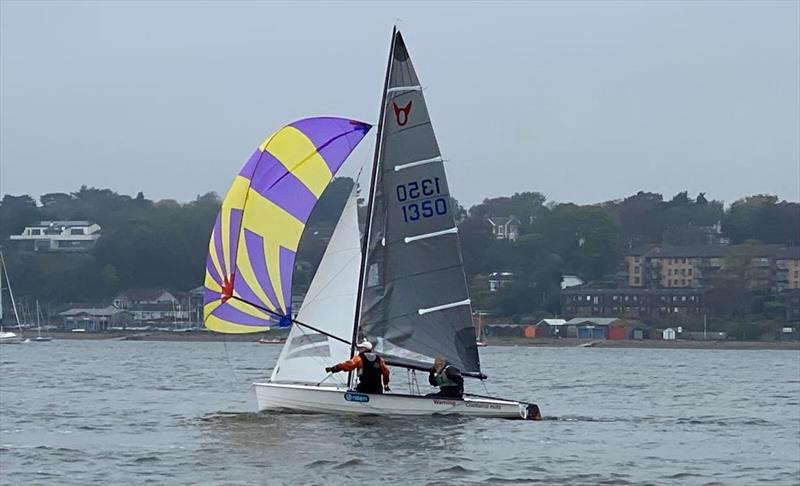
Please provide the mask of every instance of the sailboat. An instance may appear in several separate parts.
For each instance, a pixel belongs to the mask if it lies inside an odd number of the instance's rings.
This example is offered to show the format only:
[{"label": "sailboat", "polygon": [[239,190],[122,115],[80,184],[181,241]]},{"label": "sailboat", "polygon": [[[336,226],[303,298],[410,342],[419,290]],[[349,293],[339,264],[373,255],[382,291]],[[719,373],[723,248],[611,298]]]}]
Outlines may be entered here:
[{"label": "sailboat", "polygon": [[479,347],[486,347],[488,344],[485,339],[483,332],[482,323],[482,315],[481,311],[477,312],[478,319],[477,332],[476,345]]},{"label": "sailboat", "polygon": [[42,336],[41,329],[41,325],[40,308],[38,298],[36,301],[37,331],[37,336],[32,339],[33,342],[48,342],[52,341],[52,337],[46,336]]},{"label": "sailboat", "polygon": [[23,338],[12,331],[8,331],[4,330],[4,326],[5,322],[4,318],[3,297],[3,281],[5,276],[6,289],[8,291],[17,327],[21,331],[21,326],[18,313],[6,267],[2,251],[0,249],[0,344],[18,344],[23,342]]},{"label": "sailboat", "polygon": [[[296,121],[272,134],[245,164],[226,196],[210,238],[205,280],[204,323],[210,330],[229,333],[262,332],[271,326],[292,326],[269,381],[254,383],[259,410],[366,415],[459,415],[521,419],[541,419],[538,407],[533,403],[467,394],[461,399],[423,396],[415,384],[416,371],[428,372],[436,356],[444,358],[465,376],[483,380],[465,275],[444,166],[425,103],[421,86],[402,37],[394,28],[383,89],[363,239],[360,235],[355,189],[349,197],[296,317],[291,310],[292,269],[299,239],[314,204],[345,159],[371,128],[367,123],[338,118],[315,118]],[[409,369],[409,393],[364,394],[354,391],[355,377],[327,373],[324,369],[353,356],[356,342],[366,337],[389,366]]]}]

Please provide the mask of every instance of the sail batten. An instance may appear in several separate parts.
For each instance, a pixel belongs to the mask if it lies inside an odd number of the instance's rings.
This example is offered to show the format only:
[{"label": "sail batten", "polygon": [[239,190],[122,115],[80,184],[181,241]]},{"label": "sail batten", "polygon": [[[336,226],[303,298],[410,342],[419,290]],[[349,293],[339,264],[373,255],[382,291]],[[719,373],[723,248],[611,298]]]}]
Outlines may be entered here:
[{"label": "sail batten", "polygon": [[297,249],[308,218],[322,193],[345,160],[371,127],[365,123],[341,118],[321,117],[301,120],[284,127],[267,138],[251,156],[236,177],[224,200],[210,239],[206,270],[204,300],[204,321],[207,328],[218,332],[231,333],[259,332],[276,325],[285,326],[291,322],[292,276]]}]

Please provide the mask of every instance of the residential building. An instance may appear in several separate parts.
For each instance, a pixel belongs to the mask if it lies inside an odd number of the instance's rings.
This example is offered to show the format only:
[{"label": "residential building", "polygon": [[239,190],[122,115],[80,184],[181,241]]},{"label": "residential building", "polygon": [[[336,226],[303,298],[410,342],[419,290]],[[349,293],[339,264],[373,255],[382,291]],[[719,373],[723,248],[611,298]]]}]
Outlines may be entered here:
[{"label": "residential building", "polygon": [[488,280],[490,292],[495,292],[508,285],[513,281],[514,274],[510,272],[492,272],[489,276]]},{"label": "residential building", "polygon": [[776,274],[776,291],[800,289],[800,247],[791,247],[778,250],[775,254],[775,264],[777,269]]},{"label": "residential building", "polygon": [[503,240],[516,241],[519,235],[519,231],[520,221],[514,216],[503,217],[497,216],[488,218],[489,223],[492,225],[492,232],[496,239]]},{"label": "residential building", "polygon": [[712,287],[713,281],[724,269],[740,264],[746,288],[753,290],[778,290],[800,288],[800,247],[781,247],[776,245],[702,246],[668,246],[650,245],[638,249],[630,250],[626,255],[627,285],[633,288],[696,289],[707,289]]},{"label": "residential building", "polygon": [[39,222],[26,227],[20,235],[11,235],[10,239],[18,242],[26,249],[37,252],[75,252],[86,251],[94,247],[101,234],[101,226],[87,221],[39,221]]},{"label": "residential building", "polygon": [[569,316],[593,316],[616,315],[630,318],[647,317],[658,317],[676,315],[701,315],[704,311],[704,291],[700,289],[652,289],[618,288],[605,289],[578,287],[561,291],[561,302],[562,314]]},{"label": "residential building", "polygon": [[120,309],[127,309],[137,305],[148,304],[167,304],[179,306],[181,302],[175,294],[176,293],[162,289],[132,289],[119,293],[113,300],[113,306]]},{"label": "residential building", "polygon": [[159,322],[168,323],[185,322],[189,320],[189,309],[181,309],[180,305],[169,302],[162,302],[160,303],[144,303],[131,305],[127,310],[132,314],[135,321],[144,323],[149,322]]}]

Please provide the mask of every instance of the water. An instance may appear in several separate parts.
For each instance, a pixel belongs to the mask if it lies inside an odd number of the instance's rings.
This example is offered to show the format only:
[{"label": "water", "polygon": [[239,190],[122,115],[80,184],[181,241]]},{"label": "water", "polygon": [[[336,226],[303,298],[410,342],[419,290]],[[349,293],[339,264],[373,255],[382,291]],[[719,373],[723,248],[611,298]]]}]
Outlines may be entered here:
[{"label": "water", "polygon": [[[441,417],[420,419],[254,414],[255,398],[249,383],[266,375],[279,350],[277,346],[237,343],[55,341],[50,343],[0,347],[0,484],[271,484],[349,484],[362,480],[391,484],[758,484],[800,484],[800,351],[768,351],[488,347],[481,351],[490,394],[537,401],[546,420],[531,422]],[[394,377],[394,389],[401,390],[407,374],[399,370]],[[473,392],[485,393],[480,384],[468,379]]]}]

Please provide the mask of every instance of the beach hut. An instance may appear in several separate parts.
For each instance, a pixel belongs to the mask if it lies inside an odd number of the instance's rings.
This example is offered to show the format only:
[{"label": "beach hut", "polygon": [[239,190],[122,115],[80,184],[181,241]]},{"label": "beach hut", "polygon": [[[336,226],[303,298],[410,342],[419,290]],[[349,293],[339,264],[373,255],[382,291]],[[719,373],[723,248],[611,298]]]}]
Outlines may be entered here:
[{"label": "beach hut", "polygon": [[626,324],[622,321],[618,321],[613,323],[608,326],[608,340],[623,340],[627,339]]},{"label": "beach hut", "polygon": [[676,338],[676,333],[675,329],[671,328],[668,328],[663,330],[662,334],[663,340],[675,340]]}]

